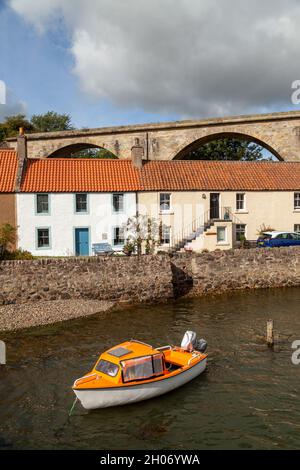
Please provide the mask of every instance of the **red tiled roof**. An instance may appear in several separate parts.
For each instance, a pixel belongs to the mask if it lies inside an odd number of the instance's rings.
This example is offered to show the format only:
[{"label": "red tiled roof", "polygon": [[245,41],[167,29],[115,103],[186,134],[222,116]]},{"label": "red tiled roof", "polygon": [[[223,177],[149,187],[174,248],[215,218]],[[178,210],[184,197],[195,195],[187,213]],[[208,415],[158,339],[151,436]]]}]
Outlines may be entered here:
[{"label": "red tiled roof", "polygon": [[[300,191],[300,163],[284,162],[232,162],[210,161],[150,161],[143,164],[142,170],[135,169],[130,160],[55,158],[51,159],[39,160],[29,159],[21,187],[22,192],[87,192],[136,191],[182,191],[187,190],[220,191],[232,190],[263,191],[267,190],[282,191]],[[0,192],[14,192],[17,167],[17,158],[15,150],[0,150]]]},{"label": "red tiled roof", "polygon": [[5,193],[14,192],[15,188],[15,184],[17,168],[17,156],[16,151],[12,150],[4,149],[0,149],[0,193]]},{"label": "red tiled roof", "polygon": [[233,190],[263,191],[266,190],[300,190],[300,163],[282,162],[260,162],[208,161],[151,161],[144,165],[142,173],[142,182],[143,190],[170,190],[174,191],[187,190],[220,191]]},{"label": "red tiled roof", "polygon": [[133,166],[129,160],[87,159],[56,158],[51,159],[39,160],[28,160],[27,167],[23,180],[21,191],[26,192],[97,192],[126,191],[138,191],[140,188],[140,182],[139,171]]}]

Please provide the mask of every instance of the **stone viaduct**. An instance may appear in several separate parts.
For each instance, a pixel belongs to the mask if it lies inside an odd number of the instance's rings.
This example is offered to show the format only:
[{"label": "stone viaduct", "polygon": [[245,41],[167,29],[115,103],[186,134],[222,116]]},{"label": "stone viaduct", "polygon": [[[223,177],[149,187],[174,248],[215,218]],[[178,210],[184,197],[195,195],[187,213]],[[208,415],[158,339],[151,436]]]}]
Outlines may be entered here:
[{"label": "stone viaduct", "polygon": [[[94,147],[99,147],[107,149],[121,159],[139,158],[145,160],[163,160],[182,159],[192,148],[219,137],[230,136],[237,136],[244,137],[261,145],[273,153],[278,159],[288,161],[300,161],[300,111],[285,112],[256,115],[249,115],[199,120],[193,120],[146,124],[125,126],[65,131],[46,133],[35,133],[27,135],[27,154],[29,158],[65,157],[76,151]],[[10,147],[17,147],[17,138],[10,138],[7,142]],[[139,151],[133,153],[133,148]]]}]

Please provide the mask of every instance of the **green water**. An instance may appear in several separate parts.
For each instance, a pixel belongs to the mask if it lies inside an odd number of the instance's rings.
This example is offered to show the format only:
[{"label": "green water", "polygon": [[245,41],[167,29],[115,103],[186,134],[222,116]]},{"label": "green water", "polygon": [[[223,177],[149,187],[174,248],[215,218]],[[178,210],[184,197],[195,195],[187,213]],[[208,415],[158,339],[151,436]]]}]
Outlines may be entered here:
[{"label": "green water", "polygon": [[[186,449],[287,449],[300,447],[300,366],[294,366],[291,361],[291,344],[294,339],[300,339],[300,288],[242,293],[202,299],[185,300],[158,306],[144,306],[83,319],[59,325],[0,336],[7,344],[8,365],[0,369],[0,448],[13,449],[25,448],[68,449]],[[164,396],[133,405],[87,412],[78,403],[70,419],[67,414],[74,400],[70,387],[74,379],[89,371],[100,352],[120,342],[134,337],[157,346],[169,343],[179,343],[186,329],[192,329],[209,342],[209,359],[207,371],[188,384]],[[280,337],[274,352],[268,349],[263,341],[268,317],[273,319]]]}]

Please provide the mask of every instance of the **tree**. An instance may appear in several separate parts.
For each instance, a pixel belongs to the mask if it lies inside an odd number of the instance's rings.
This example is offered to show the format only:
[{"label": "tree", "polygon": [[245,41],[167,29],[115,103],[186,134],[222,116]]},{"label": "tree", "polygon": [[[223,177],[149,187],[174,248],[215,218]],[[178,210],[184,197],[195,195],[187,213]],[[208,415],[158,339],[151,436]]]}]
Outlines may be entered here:
[{"label": "tree", "polygon": [[77,152],[71,154],[72,159],[73,158],[87,158],[106,159],[117,159],[117,156],[112,153],[108,150],[103,148],[88,148],[90,149],[81,150]]},{"label": "tree", "polygon": [[135,216],[128,218],[127,223],[123,226],[126,242],[124,248],[125,253],[128,246],[130,252],[131,250],[136,249],[139,256],[142,252],[142,247],[144,242],[145,246],[145,250],[147,254],[154,252],[155,245],[159,243],[159,226],[154,218],[149,217],[146,215],[140,214]]},{"label": "tree", "polygon": [[11,249],[15,243],[17,238],[17,233],[16,228],[9,224],[10,223],[5,223],[0,226],[0,251],[2,252],[6,250]]},{"label": "tree", "polygon": [[6,136],[6,134],[5,130],[3,126],[4,125],[0,123],[0,143],[5,140]]},{"label": "tree", "polygon": [[228,160],[241,161],[255,161],[267,158],[263,155],[263,148],[255,143],[230,137],[226,137],[209,142],[194,150],[191,150],[185,157],[186,159],[195,160],[219,160],[224,161]]},{"label": "tree", "polygon": [[8,137],[12,137],[16,136],[19,132],[19,128],[22,127],[24,128],[25,132],[31,132],[35,129],[34,128],[31,122],[27,120],[25,115],[21,114],[17,114],[17,115],[6,117],[3,123],[0,124],[0,139],[4,140]]},{"label": "tree", "polygon": [[59,114],[53,111],[46,112],[48,113],[37,115],[33,115],[31,119],[31,123],[34,128],[35,132],[47,132],[58,131],[71,130],[75,128],[72,125],[70,115],[66,114]]}]

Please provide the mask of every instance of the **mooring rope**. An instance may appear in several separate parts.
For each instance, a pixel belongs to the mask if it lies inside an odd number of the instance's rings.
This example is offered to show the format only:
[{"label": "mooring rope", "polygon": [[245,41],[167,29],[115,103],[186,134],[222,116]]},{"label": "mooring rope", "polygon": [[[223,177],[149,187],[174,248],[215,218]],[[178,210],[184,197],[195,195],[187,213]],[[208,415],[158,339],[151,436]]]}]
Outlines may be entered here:
[{"label": "mooring rope", "polygon": [[73,411],[78,400],[78,397],[76,397],[73,403],[69,412],[69,417],[70,417]]}]

